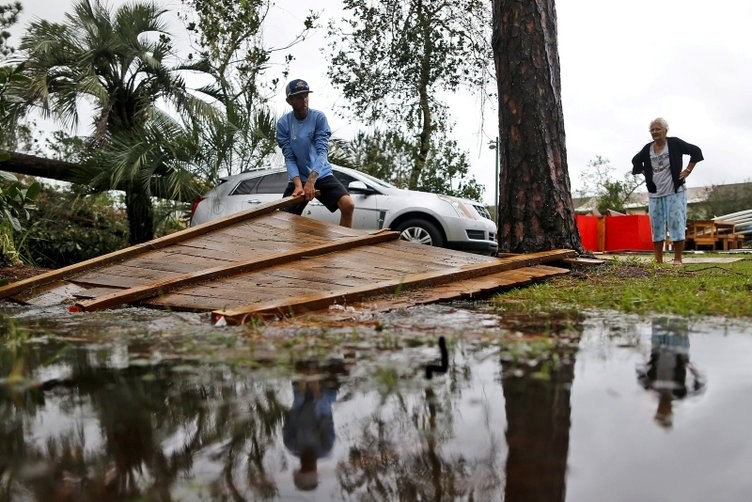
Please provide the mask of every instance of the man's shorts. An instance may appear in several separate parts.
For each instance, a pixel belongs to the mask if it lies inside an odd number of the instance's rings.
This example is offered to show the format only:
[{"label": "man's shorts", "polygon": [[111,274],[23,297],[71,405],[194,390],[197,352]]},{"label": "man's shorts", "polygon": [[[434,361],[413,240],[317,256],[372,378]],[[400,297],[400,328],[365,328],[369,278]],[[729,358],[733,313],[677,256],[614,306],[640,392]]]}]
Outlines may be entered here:
[{"label": "man's shorts", "polygon": [[[332,213],[338,210],[338,202],[341,197],[350,194],[342,183],[333,174],[322,178],[318,178],[315,183],[314,187],[321,194],[315,198],[322,203]],[[308,202],[286,208],[285,211],[300,215],[302,214]],[[290,196],[294,191],[294,184],[290,180],[282,197]]]},{"label": "man's shorts", "polygon": [[649,198],[649,212],[651,224],[652,238],[653,242],[657,242],[665,240],[667,230],[672,242],[681,241],[685,241],[686,229],[687,201],[686,190],[682,191],[664,196]]}]

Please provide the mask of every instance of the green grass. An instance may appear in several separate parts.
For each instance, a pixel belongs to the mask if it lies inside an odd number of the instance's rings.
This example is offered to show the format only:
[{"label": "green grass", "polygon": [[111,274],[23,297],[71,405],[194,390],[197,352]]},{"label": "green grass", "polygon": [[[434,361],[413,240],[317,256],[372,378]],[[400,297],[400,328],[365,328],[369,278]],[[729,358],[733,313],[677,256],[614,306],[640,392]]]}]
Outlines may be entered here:
[{"label": "green grass", "polygon": [[[662,313],[689,316],[711,315],[737,318],[752,317],[752,257],[742,255],[742,260],[732,263],[686,263],[681,267],[675,267],[669,264],[660,265],[634,258],[617,259],[600,266],[575,270],[566,276],[549,280],[529,287],[510,290],[495,297],[494,302],[498,309],[509,312],[524,313],[574,313],[593,308],[614,310],[627,313],[641,314]],[[702,257],[715,256],[706,254]]]}]

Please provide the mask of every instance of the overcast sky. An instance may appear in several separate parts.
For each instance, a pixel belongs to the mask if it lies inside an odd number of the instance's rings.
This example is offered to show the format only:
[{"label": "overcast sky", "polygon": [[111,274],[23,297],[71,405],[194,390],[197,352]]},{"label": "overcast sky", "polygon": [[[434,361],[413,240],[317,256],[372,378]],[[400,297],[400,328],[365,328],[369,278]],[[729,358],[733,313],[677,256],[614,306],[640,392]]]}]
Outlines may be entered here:
[{"label": "overcast sky", "polygon": [[[618,177],[631,168],[631,158],[649,139],[648,126],[651,119],[662,115],[669,123],[669,133],[701,147],[706,158],[687,180],[690,187],[752,180],[747,162],[752,156],[752,33],[752,2],[683,0],[633,0],[625,3],[600,0],[560,0],[557,4],[559,48],[568,163],[573,190],[581,188],[582,169],[598,155],[609,159]],[[450,97],[456,120],[455,134],[461,146],[468,151],[474,176],[486,187],[484,201],[494,203],[495,154],[487,146],[498,134],[496,107],[481,112],[479,99],[467,93]],[[312,89],[311,106],[326,112],[335,135],[348,140],[359,127],[333,113],[344,104],[341,96],[328,85],[323,50],[327,45],[322,31],[291,50],[296,58],[291,67],[291,78],[306,78]],[[324,22],[340,13],[341,0],[278,0],[265,33],[279,42],[296,32],[309,9],[321,11]],[[71,8],[72,0],[22,0],[24,11],[18,28],[24,28],[33,18],[44,17],[52,21],[63,21],[63,14]],[[181,6],[178,0],[157,0],[168,9]],[[275,111],[280,114],[288,109],[281,94]],[[124,0],[110,0],[109,5],[120,5]],[[18,45],[17,36],[10,39],[10,45]]]}]

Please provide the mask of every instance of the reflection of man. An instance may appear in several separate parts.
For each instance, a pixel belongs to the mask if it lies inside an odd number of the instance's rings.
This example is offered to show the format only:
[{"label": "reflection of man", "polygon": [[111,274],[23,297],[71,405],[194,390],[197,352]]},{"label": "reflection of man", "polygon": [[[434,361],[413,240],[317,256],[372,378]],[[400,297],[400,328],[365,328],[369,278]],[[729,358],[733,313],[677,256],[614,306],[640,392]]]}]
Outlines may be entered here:
[{"label": "reflection of man", "polygon": [[666,428],[670,428],[673,422],[672,403],[674,399],[681,399],[700,392],[704,386],[704,382],[700,374],[689,361],[689,347],[688,324],[687,319],[679,318],[659,317],[652,321],[651,352],[650,359],[644,368],[638,369],[638,379],[644,388],[654,390],[658,395],[658,406],[655,417],[657,423]]},{"label": "reflection of man", "polygon": [[286,447],[300,459],[300,468],[293,473],[293,478],[296,486],[301,490],[312,490],[318,486],[317,460],[328,455],[331,451],[335,440],[335,433],[331,406],[336,400],[336,388],[334,384],[322,380],[317,376],[312,376],[293,382],[293,403],[285,418],[285,422],[283,426],[283,440]]}]

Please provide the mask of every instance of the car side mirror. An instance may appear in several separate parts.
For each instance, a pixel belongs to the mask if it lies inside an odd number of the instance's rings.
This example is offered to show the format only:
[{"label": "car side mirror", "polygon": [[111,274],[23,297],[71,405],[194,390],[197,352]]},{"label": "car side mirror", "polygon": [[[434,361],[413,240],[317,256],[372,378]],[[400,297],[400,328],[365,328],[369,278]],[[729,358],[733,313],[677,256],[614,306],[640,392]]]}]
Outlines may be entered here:
[{"label": "car side mirror", "polygon": [[367,186],[364,182],[360,181],[351,181],[348,186],[348,191],[361,194],[368,195],[375,193],[375,191]]}]

